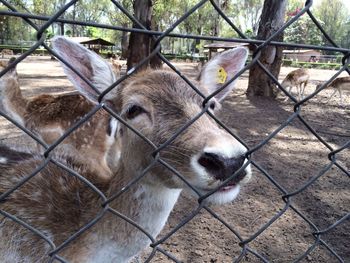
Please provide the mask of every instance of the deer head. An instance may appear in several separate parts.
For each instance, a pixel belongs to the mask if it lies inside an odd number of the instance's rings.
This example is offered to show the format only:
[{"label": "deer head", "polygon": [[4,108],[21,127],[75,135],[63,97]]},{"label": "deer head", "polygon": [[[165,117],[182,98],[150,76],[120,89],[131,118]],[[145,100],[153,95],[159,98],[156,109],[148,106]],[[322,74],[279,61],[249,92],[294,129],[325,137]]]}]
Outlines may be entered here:
[{"label": "deer head", "polygon": [[[118,86],[104,97],[113,107],[114,111],[156,145],[162,145],[179,129],[202,111],[203,98],[199,95],[183,80],[173,72],[164,70],[154,71],[149,70],[137,74]],[[186,180],[202,194],[206,193],[218,186],[244,165],[246,148],[229,134],[218,126],[206,112],[189,126],[166,147],[160,151],[160,157],[185,176]],[[115,80],[111,67],[96,54],[80,45],[61,37],[57,37],[53,41],[54,50],[73,66],[102,92]],[[246,48],[240,47],[222,53],[208,63],[201,74],[199,85],[200,91],[206,96],[210,95],[233,77],[244,65],[248,52]],[[117,136],[121,141],[121,161],[130,174],[139,173],[153,161],[152,153],[154,149],[125,125],[118,124]],[[184,184],[179,178],[161,165],[156,165],[144,179],[144,183],[170,188],[183,188]],[[233,200],[239,192],[239,182],[248,180],[251,174],[249,165],[241,173],[225,186],[221,187],[218,192],[210,196],[208,200],[221,203]],[[63,65],[68,76],[78,90],[92,102],[97,103],[97,93],[76,74],[65,65]],[[233,82],[209,101],[208,111],[213,115],[220,106],[220,101],[224,99],[234,87]]]}]

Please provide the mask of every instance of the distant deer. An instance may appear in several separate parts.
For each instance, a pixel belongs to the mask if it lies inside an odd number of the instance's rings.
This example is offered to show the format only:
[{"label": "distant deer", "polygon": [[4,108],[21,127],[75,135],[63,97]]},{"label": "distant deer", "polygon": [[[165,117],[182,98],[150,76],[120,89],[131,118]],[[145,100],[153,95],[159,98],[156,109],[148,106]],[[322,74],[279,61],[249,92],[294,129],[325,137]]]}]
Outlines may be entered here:
[{"label": "distant deer", "polygon": [[[295,86],[297,90],[298,96],[298,100],[300,100],[304,98],[304,94],[305,88],[308,82],[310,77],[309,73],[307,69],[299,68],[301,69],[294,70],[288,73],[288,74],[285,78],[281,84],[284,88],[289,88],[288,92],[291,93],[292,88]],[[280,93],[280,90],[278,90],[278,93]],[[287,98],[284,100],[288,100],[288,96]]]},{"label": "distant deer", "polygon": [[[65,131],[87,114],[93,108],[94,104],[81,95],[77,94],[68,94],[55,96],[46,94],[37,96],[31,99],[24,98],[20,89],[18,75],[14,67],[10,72],[4,75],[0,80],[0,98],[5,111],[18,122],[37,134],[48,144],[52,144],[63,135]],[[70,135],[59,145],[58,149],[66,154],[73,155],[77,158],[79,157],[94,168],[95,171],[99,173],[100,178],[108,179],[112,176],[112,172],[108,164],[110,158],[118,158],[119,151],[110,151],[112,145],[116,143],[115,138],[116,129],[118,122],[102,109],[87,122],[81,126]],[[110,85],[116,79],[112,76]],[[2,69],[8,64],[2,63]]]},{"label": "distant deer", "polygon": [[[337,92],[339,93],[340,101],[340,105],[343,105],[342,90],[346,90],[350,91],[350,76],[346,76],[348,77],[339,77],[332,81],[325,89],[329,89],[333,90],[333,92],[326,102],[327,104],[329,101],[335,94]],[[316,85],[316,90],[318,90],[323,84],[323,83]]]},{"label": "distant deer", "polygon": [[115,74],[117,78],[119,78],[121,73],[122,68],[122,64],[116,59],[112,58],[110,58],[110,62],[112,66],[113,71]]},{"label": "distant deer", "polygon": [[1,52],[2,59],[3,58],[6,56],[13,56],[14,55],[13,50],[9,49],[3,49]]},{"label": "distant deer", "polygon": [[[247,150],[243,145],[223,129],[219,128],[214,120],[206,112],[173,140],[169,146],[160,151],[159,157],[175,169],[201,194],[205,194],[218,187],[216,192],[203,201],[222,204],[232,201],[238,195],[241,185],[249,180],[251,172],[244,155]],[[47,167],[20,187],[0,203],[0,208],[35,227],[56,245],[60,244],[102,211],[102,200],[83,182],[51,163]],[[162,145],[181,127],[201,112],[203,100],[183,79],[173,72],[164,70],[139,72],[117,87],[115,91],[107,94],[105,99],[112,104],[116,113],[121,115],[127,123],[139,131],[156,145]],[[110,207],[131,219],[154,237],[159,234],[179,196],[181,189],[187,188],[182,180],[171,171],[159,163],[151,168],[143,178],[109,204]],[[127,262],[150,243],[150,239],[136,228],[111,212],[107,212],[96,224],[59,252],[59,256],[70,262],[104,263],[115,262]],[[106,195],[110,196],[119,191],[129,182],[135,178],[155,160],[152,154],[154,148],[122,123],[117,128],[117,136],[121,142],[121,156],[111,182],[101,182],[95,185]],[[27,230],[8,218],[2,217],[0,221],[0,257],[3,262],[44,262],[49,261],[50,246],[37,235]],[[81,45],[62,37],[56,37],[53,42],[53,48],[57,52],[95,85],[102,92],[114,80],[111,67],[101,58]],[[20,152],[0,146],[0,194],[8,191],[31,172],[42,160],[34,154]],[[198,85],[205,97],[223,86],[215,81],[218,68],[225,69],[230,80],[244,65],[248,53],[245,48],[237,48],[222,53],[209,62]],[[93,103],[97,103],[97,95],[90,87],[69,69],[64,68],[77,89]],[[72,158],[59,160],[69,167],[73,167],[88,180],[94,177],[94,172],[87,166]],[[215,112],[219,105],[219,100],[223,99],[235,86],[232,82],[219,96],[210,100],[207,111]],[[229,181],[223,186],[224,179]],[[230,179],[236,171],[237,175]]]},{"label": "distant deer", "polygon": [[[6,66],[7,68],[8,63],[9,65],[9,60],[0,60],[0,71],[4,69]],[[11,58],[12,60],[15,58]]]}]

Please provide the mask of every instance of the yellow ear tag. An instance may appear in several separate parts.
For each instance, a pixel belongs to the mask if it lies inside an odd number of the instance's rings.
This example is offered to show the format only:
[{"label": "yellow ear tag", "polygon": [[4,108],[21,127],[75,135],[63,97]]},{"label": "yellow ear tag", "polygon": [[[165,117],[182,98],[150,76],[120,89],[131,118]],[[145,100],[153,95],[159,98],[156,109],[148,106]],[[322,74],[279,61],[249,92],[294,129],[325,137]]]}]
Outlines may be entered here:
[{"label": "yellow ear tag", "polygon": [[217,74],[217,83],[221,84],[225,83],[225,82],[227,78],[227,73],[223,67],[219,67]]}]

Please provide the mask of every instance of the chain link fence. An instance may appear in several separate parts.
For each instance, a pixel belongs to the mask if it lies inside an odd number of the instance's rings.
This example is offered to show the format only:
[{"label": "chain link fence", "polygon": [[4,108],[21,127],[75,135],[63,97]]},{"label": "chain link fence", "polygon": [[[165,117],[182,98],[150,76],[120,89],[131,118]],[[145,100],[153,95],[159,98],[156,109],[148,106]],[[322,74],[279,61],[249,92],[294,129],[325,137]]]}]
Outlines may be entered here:
[{"label": "chain link fence", "polygon": [[[177,21],[163,33],[146,29],[143,25],[118,2],[114,0],[110,1],[133,22],[139,28],[126,28],[117,26],[70,20],[61,18],[65,11],[77,2],[77,0],[70,1],[54,15],[50,17],[16,11],[17,7],[4,0],[0,0],[3,5],[7,7],[9,11],[0,11],[0,15],[20,17],[37,31],[37,41],[29,50],[18,57],[12,65],[16,65],[34,52],[40,45],[44,47],[79,75],[73,67],[51,49],[46,43],[45,30],[51,25],[58,22],[116,30],[148,34],[154,37],[155,43],[153,51],[137,65],[133,68],[136,70],[153,57],[157,56],[192,87],[197,91],[193,84],[168,60],[160,52],[161,41],[166,37],[211,40],[240,43],[249,43],[256,46],[251,62],[241,70],[235,79],[248,70],[254,64],[258,64],[265,72],[292,101],[295,111],[281,124],[263,140],[250,148],[243,142],[249,149],[246,155],[250,163],[261,176],[265,177],[273,186],[285,203],[284,207],[253,233],[249,233],[249,238],[244,238],[236,228],[234,224],[226,222],[224,218],[202,202],[208,195],[198,197],[198,207],[190,213],[159,240],[154,237],[150,236],[152,252],[143,260],[150,263],[157,253],[164,255],[169,261],[182,262],[178,258],[167,250],[163,245],[168,240],[202,211],[206,211],[236,237],[239,241],[240,253],[232,258],[232,262],[245,262],[247,256],[254,258],[253,262],[271,262],[267,256],[252,248],[250,244],[288,212],[293,211],[312,230],[313,243],[293,260],[293,262],[305,262],[314,251],[321,246],[328,251],[333,262],[345,262],[350,259],[343,256],[324,240],[324,236],[330,233],[336,228],[349,223],[350,213],[347,212],[327,226],[321,228],[307,216],[305,212],[298,208],[293,201],[293,198],[312,186],[331,169],[336,167],[345,178],[349,179],[350,173],[347,166],[338,161],[338,157],[349,149],[350,140],[336,148],[322,138],[303,115],[303,106],[343,72],[350,73],[348,65],[350,50],[339,47],[327,34],[310,10],[313,0],[306,1],[304,8],[266,40],[249,39],[232,23],[228,16],[218,6],[214,0],[204,0],[197,3]],[[34,133],[21,125],[4,112],[0,113],[5,118],[11,122],[45,148],[41,165],[9,191],[4,193],[0,193],[0,212],[2,216],[12,220],[35,233],[51,246],[50,256],[52,261],[68,262],[58,254],[62,250],[95,224],[107,213],[111,213],[133,225],[148,236],[146,231],[134,222],[111,208],[107,205],[141,178],[147,174],[148,168],[136,179],[124,186],[123,190],[107,198],[96,186],[68,167],[58,161],[50,154],[61,142],[81,125],[90,119],[98,110],[103,109],[131,129],[129,125],[107,105],[102,102],[105,95],[115,87],[133,74],[134,70],[126,73],[104,92],[99,95],[99,104],[88,114],[64,133],[62,137],[49,146]],[[70,173],[81,180],[103,200],[102,212],[61,244],[55,244],[41,231],[1,209],[1,205],[15,191],[34,177],[49,163],[54,164]],[[254,158],[254,154],[276,137],[279,132],[290,125],[294,120],[299,120],[309,132],[313,134],[321,144],[327,148],[329,162],[313,175],[296,190],[289,191],[282,185],[260,164]],[[313,49],[338,52],[343,54],[341,69],[335,74],[318,90],[299,101],[287,92],[259,60],[261,51],[269,45],[281,46],[287,48]],[[174,33],[174,29],[205,4],[210,4],[241,38],[225,38],[195,35],[185,35]],[[273,41],[275,37],[304,15],[309,16],[329,42],[331,46],[320,46],[293,44]],[[173,171],[179,178],[184,179],[180,174],[159,157],[159,153],[190,125],[198,119],[196,118],[187,123],[179,130],[165,143],[154,151],[155,161],[150,166],[160,163]],[[210,116],[226,130],[231,131],[222,121],[214,116]],[[32,20],[46,21],[42,26],[38,27]],[[9,67],[0,72],[0,77],[10,70]],[[284,262],[281,255],[275,262]],[[342,251],[342,255],[349,255],[350,251]],[[349,244],[350,239],[338,241]],[[213,95],[204,99],[204,105]],[[141,133],[134,131],[145,140]],[[190,188],[195,189],[187,182]]]}]

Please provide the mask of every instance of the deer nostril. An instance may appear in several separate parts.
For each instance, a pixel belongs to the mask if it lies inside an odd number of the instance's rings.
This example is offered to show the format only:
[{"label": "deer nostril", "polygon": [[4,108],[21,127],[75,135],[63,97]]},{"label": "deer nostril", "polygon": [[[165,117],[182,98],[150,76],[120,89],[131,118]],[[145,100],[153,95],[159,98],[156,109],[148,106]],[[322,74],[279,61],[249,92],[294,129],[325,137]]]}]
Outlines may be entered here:
[{"label": "deer nostril", "polygon": [[201,165],[209,172],[214,173],[220,170],[222,170],[224,165],[219,156],[215,154],[211,153],[205,153],[199,158],[198,163]]},{"label": "deer nostril", "polygon": [[227,160],[227,166],[231,173],[232,174],[238,170],[243,166],[245,158],[245,156],[241,156],[237,158],[231,158]]},{"label": "deer nostril", "polygon": [[[218,180],[224,180],[231,176],[231,175],[242,167],[244,163],[245,157],[241,156],[233,158],[225,158],[213,153],[205,153],[198,159],[198,163],[205,168],[208,173],[209,173]],[[238,176],[237,180],[240,181],[245,176],[245,172],[244,171]]]}]

